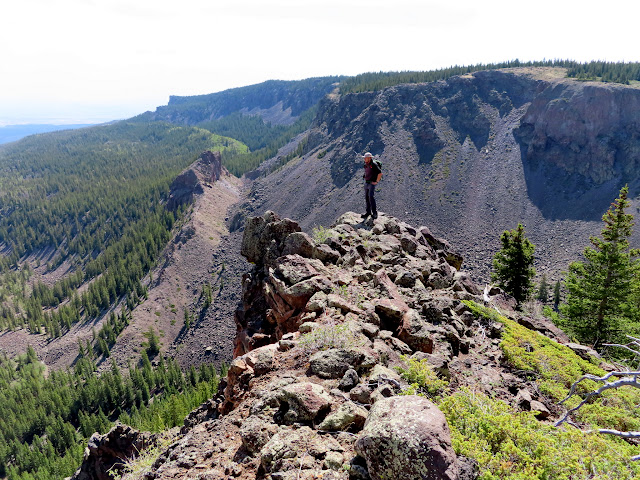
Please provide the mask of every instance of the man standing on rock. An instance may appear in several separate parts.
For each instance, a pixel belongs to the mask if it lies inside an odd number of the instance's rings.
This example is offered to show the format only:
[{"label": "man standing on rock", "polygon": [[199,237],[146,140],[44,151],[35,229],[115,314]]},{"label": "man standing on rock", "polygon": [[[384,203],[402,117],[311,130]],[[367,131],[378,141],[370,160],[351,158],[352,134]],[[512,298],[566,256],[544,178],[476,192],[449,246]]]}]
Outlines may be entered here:
[{"label": "man standing on rock", "polygon": [[377,210],[374,195],[376,186],[382,177],[382,173],[380,165],[380,162],[373,160],[373,155],[367,151],[364,156],[364,173],[363,177],[365,181],[366,214],[362,215],[362,219],[365,220],[371,215],[373,219],[377,219]]}]

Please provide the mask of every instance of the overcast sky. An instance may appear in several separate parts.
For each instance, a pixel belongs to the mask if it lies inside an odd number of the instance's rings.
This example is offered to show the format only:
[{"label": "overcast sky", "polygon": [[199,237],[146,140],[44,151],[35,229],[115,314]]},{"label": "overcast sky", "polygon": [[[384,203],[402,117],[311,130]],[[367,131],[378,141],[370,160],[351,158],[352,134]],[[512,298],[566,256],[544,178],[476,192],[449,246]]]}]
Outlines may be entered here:
[{"label": "overcast sky", "polygon": [[637,33],[640,4],[637,0],[590,1],[552,0],[525,2],[494,0],[169,0],[3,0],[0,9],[0,125],[16,123],[89,123],[129,117],[167,103],[170,95],[205,94],[273,79],[297,79],[328,75],[351,75],[371,71],[428,70],[456,65],[497,62],[518,58],[523,61],[559,58],[579,60],[640,61]]}]

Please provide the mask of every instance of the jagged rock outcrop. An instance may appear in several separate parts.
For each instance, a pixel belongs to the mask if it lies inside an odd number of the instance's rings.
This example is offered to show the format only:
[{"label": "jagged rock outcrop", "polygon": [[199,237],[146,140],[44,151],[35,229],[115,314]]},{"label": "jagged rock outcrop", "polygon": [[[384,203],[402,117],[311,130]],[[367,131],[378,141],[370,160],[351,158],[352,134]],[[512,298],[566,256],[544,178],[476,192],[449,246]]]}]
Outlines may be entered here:
[{"label": "jagged rock outcrop", "polygon": [[195,171],[191,167],[174,179],[170,188],[170,195],[166,205],[169,210],[175,210],[181,205],[192,201],[194,195],[203,193],[203,188]]},{"label": "jagged rock outcrop", "polygon": [[96,433],[91,437],[85,451],[82,465],[71,478],[71,480],[113,480],[113,474],[122,473],[124,465],[135,458],[145,449],[155,444],[157,435],[138,431],[126,425],[118,424],[107,433],[103,435]]},{"label": "jagged rock outcrop", "polygon": [[[209,173],[209,182],[213,183],[221,178],[223,171],[223,169],[226,170],[222,165],[222,160],[220,151],[213,152],[209,151],[204,151],[201,155],[198,161],[198,165],[205,174]],[[208,168],[209,172],[207,172]]]},{"label": "jagged rock outcrop", "polygon": [[221,178],[223,172],[227,173],[226,168],[222,166],[220,152],[204,151],[197,161],[175,178],[170,187],[170,195],[166,205],[169,210],[175,210],[181,205],[192,201],[194,196],[203,193],[203,184],[213,183]]},{"label": "jagged rock outcrop", "polygon": [[[351,299],[333,293],[337,287],[331,280],[335,272],[354,267],[357,279],[365,280],[386,293],[389,298],[377,300],[368,315],[381,316],[391,330],[398,330],[401,339],[413,343],[429,353],[430,332],[421,329],[420,320],[410,323],[415,316],[401,298],[398,288],[415,288],[419,289],[451,287],[460,292],[479,294],[479,289],[458,271],[463,259],[445,240],[435,238],[425,226],[418,230],[393,218],[382,216],[371,230],[370,238],[365,242],[354,227],[360,224],[359,215],[345,213],[324,243],[317,243],[302,231],[297,224],[287,219],[280,220],[273,212],[267,212],[263,216],[247,219],[241,253],[257,267],[243,280],[244,308],[235,314],[239,332],[236,338],[235,354],[240,355],[254,348],[277,341],[286,333],[296,332],[302,323],[311,320],[327,306],[355,314],[364,314],[363,309],[353,304]],[[355,279],[352,274],[342,273],[342,288]],[[340,376],[348,369],[345,365]]]}]

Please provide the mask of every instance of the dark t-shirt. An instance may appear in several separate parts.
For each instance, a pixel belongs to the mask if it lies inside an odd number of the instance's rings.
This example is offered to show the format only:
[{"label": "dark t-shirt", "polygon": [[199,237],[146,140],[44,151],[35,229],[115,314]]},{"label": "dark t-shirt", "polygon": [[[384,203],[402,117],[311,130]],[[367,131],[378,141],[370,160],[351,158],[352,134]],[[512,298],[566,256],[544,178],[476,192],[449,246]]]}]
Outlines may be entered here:
[{"label": "dark t-shirt", "polygon": [[364,178],[366,182],[372,182],[376,181],[378,174],[381,173],[379,168],[375,164],[372,160],[371,162],[367,163],[365,161],[364,168]]}]

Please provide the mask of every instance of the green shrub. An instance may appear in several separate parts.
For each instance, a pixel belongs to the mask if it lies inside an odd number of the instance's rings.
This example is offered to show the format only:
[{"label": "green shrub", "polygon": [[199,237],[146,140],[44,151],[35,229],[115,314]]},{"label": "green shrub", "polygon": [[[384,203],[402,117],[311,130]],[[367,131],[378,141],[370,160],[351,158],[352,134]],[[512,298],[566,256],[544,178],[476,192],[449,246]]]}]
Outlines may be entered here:
[{"label": "green shrub", "polygon": [[308,353],[335,348],[347,348],[358,347],[362,345],[362,338],[357,332],[354,325],[348,322],[336,324],[335,322],[331,321],[327,323],[319,325],[310,332],[302,335],[298,344]]},{"label": "green shrub", "polygon": [[323,243],[330,237],[332,233],[336,233],[332,230],[321,226],[317,226],[312,229],[312,239],[317,243]]},{"label": "green shrub", "polygon": [[585,433],[573,428],[560,429],[536,420],[533,412],[517,412],[504,402],[464,389],[444,398],[438,403],[450,426],[453,446],[457,454],[476,459],[480,468],[479,480],[546,480],[603,479],[628,480],[640,478],[640,465],[628,459],[636,453],[636,448],[619,438]]},{"label": "green shrub", "polygon": [[409,383],[410,387],[404,394],[421,394],[433,397],[442,393],[448,385],[448,381],[438,378],[430,364],[425,359],[417,360],[403,355],[401,358],[406,364],[407,368],[396,367],[396,369],[403,379]]},{"label": "green shrub", "polygon": [[[591,362],[581,358],[568,348],[499,314],[494,310],[486,308],[469,301],[463,301],[476,316],[502,323],[505,327],[502,337],[501,347],[507,360],[515,369],[533,372],[537,375],[536,383],[541,393],[556,402],[563,400],[567,395],[572,384],[586,373],[600,377],[606,373],[594,364],[600,360],[593,358]],[[636,407],[640,402],[640,392],[635,388],[606,392],[598,399],[582,407],[573,417],[580,422],[597,428],[611,428],[621,430],[640,430],[640,418]],[[580,383],[577,393],[582,394],[597,389],[600,385],[595,382],[588,380]],[[577,405],[580,400],[576,395],[564,404],[567,409]]]}]

